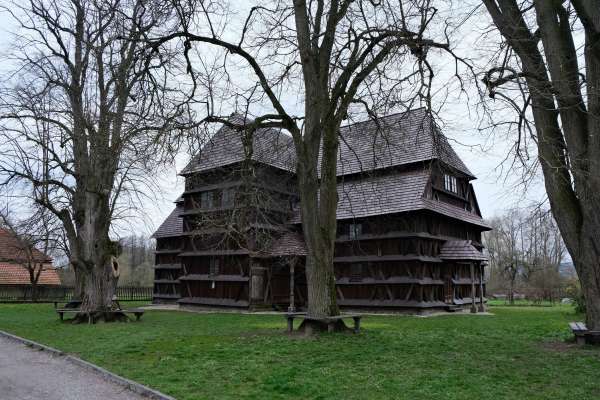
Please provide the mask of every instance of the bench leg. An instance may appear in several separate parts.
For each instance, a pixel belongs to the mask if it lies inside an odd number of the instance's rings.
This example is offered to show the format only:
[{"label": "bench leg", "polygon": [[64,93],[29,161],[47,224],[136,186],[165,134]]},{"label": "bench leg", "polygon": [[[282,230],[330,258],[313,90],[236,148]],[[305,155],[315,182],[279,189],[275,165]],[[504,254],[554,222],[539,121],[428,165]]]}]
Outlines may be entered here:
[{"label": "bench leg", "polygon": [[576,344],[581,345],[585,345],[586,343],[586,339],[584,335],[576,335]]},{"label": "bench leg", "polygon": [[135,314],[136,320],[137,321],[139,321],[141,317],[141,314],[137,313]]},{"label": "bench leg", "polygon": [[358,334],[359,332],[360,334],[360,317],[353,317],[354,323],[354,333]]},{"label": "bench leg", "polygon": [[327,326],[328,330],[329,334],[330,333],[334,332],[335,328],[335,323],[331,322],[328,322]]},{"label": "bench leg", "polygon": [[293,332],[293,318],[288,317],[287,320],[287,332],[289,333]]},{"label": "bench leg", "polygon": [[63,313],[59,313],[61,322],[65,321],[64,320],[63,317]]}]

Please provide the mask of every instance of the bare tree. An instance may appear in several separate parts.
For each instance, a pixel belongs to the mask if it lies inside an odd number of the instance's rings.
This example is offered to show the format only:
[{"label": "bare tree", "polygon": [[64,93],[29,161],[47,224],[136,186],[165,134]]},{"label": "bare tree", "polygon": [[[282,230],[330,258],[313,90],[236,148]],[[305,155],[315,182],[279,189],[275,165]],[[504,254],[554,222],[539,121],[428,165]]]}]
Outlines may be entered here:
[{"label": "bare tree", "polygon": [[[239,36],[232,39],[230,32],[221,32],[228,22],[220,16],[227,14],[217,3],[201,0],[191,2],[174,0],[173,4],[181,18],[182,31],[154,40],[155,47],[179,38],[185,45],[190,73],[199,86],[206,88],[208,103],[207,122],[220,122],[238,129],[251,131],[260,128],[279,128],[291,133],[297,156],[297,171],[304,237],[307,245],[306,273],[308,285],[308,314],[314,317],[338,315],[333,267],[333,254],[336,231],[338,131],[342,122],[361,110],[373,117],[380,113],[409,108],[416,103],[430,106],[430,92],[433,69],[428,61],[428,54],[436,50],[453,54],[447,39],[439,27],[444,26],[430,0],[416,0],[404,2],[349,0],[296,0],[290,3],[275,1],[254,6],[247,15]],[[257,117],[249,124],[235,124],[220,115],[212,99],[215,92],[215,72],[207,73],[205,68],[194,68],[193,44],[218,47],[225,52],[220,78],[228,80],[223,93],[233,93],[234,101],[248,107],[259,102],[267,105],[257,110]],[[233,57],[238,67],[240,61],[253,73],[255,82],[245,87],[229,71],[227,61]],[[297,113],[282,98],[282,92],[298,92],[303,110]],[[441,41],[430,38],[434,31]]]},{"label": "bare tree", "polygon": [[139,0],[61,0],[55,1],[29,0],[2,7],[19,25],[14,53],[10,59],[15,66],[14,73],[0,90],[0,133],[2,140],[0,167],[0,183],[22,191],[61,221],[68,240],[70,262],[75,271],[84,312],[96,312],[97,318],[111,318],[103,312],[110,309],[118,274],[112,261],[118,255],[119,245],[109,238],[111,226],[121,213],[145,193],[139,189],[153,184],[152,175],[159,164],[166,134],[181,127],[186,120],[189,111],[171,74],[176,74],[178,49],[165,49],[159,54],[146,46],[146,37],[168,31],[171,27],[172,8],[162,2]]},{"label": "bare tree", "polygon": [[490,221],[490,224],[493,229],[485,234],[485,243],[490,255],[491,267],[492,271],[497,272],[500,277],[508,284],[507,296],[510,304],[514,304],[514,297],[518,279],[524,263],[523,255],[520,249],[521,242],[519,236],[521,228],[524,222],[522,216],[518,210],[512,210],[504,216],[496,218]]},{"label": "bare tree", "polygon": [[27,270],[31,287],[31,300],[35,302],[38,298],[38,282],[43,271],[47,268],[52,261],[50,255],[60,248],[60,227],[50,213],[43,209],[38,207],[33,215],[27,218],[19,219],[12,217],[9,209],[4,210],[0,210],[0,228],[4,228],[13,238],[8,242],[13,254],[13,261],[21,265]]},{"label": "bare tree", "polygon": [[[546,1],[484,0],[484,4],[503,40],[496,65],[488,71],[484,80],[491,97],[507,101],[518,113],[518,129],[521,136],[530,135],[535,141],[551,208],[578,273],[587,304],[587,322],[590,329],[600,330],[600,215],[597,211],[600,203],[600,136],[600,5],[597,0]],[[576,44],[583,41],[581,48]]]},{"label": "bare tree", "polygon": [[512,209],[490,221],[493,230],[485,233],[484,239],[490,255],[492,280],[498,280],[502,282],[490,282],[490,286],[506,286],[509,302],[513,304],[517,288],[532,299],[543,299],[553,301],[555,294],[559,292],[563,283],[560,278],[559,267],[565,256],[565,247],[556,224],[549,211],[538,206],[533,206],[520,209]]}]

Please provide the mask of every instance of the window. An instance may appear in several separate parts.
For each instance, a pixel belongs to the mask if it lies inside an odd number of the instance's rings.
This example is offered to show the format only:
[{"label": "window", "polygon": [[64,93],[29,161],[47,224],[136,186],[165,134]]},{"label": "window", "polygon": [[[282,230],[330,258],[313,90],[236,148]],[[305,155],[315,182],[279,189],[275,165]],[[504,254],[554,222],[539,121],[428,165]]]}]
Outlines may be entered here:
[{"label": "window", "polygon": [[444,186],[445,190],[455,193],[458,193],[457,182],[457,181],[456,177],[446,174],[444,176]]},{"label": "window", "polygon": [[201,207],[205,209],[209,209],[214,207],[214,194],[211,190],[206,192],[202,192],[201,195]]},{"label": "window", "polygon": [[363,277],[363,265],[361,264],[351,264],[350,277],[350,281],[353,282],[357,282],[362,281]]},{"label": "window", "polygon": [[350,224],[349,227],[349,238],[352,239],[357,239],[361,234],[362,236],[362,224]]},{"label": "window", "polygon": [[234,206],[235,196],[235,189],[231,188],[227,189],[222,190],[222,200],[221,198],[222,207],[232,207]]},{"label": "window", "polygon": [[220,260],[216,258],[212,258],[210,259],[209,270],[209,275],[213,276],[218,275],[219,275]]}]

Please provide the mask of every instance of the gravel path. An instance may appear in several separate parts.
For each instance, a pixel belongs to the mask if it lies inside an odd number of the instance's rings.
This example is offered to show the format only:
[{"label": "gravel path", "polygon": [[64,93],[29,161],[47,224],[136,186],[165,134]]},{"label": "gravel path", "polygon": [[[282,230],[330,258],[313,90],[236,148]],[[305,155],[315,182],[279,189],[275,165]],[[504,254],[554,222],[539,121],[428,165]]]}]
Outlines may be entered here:
[{"label": "gravel path", "polygon": [[105,380],[98,374],[78,366],[61,357],[53,355],[47,352],[32,349],[0,336],[0,400],[140,400],[144,398],[120,386]]}]

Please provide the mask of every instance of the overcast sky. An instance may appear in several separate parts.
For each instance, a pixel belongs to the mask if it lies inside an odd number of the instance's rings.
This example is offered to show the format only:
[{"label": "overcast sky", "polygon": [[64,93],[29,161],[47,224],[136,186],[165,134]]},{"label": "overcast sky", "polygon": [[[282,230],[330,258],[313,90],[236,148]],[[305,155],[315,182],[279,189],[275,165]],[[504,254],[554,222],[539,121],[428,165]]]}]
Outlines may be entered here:
[{"label": "overcast sky", "polygon": [[[477,93],[473,84],[469,85],[469,97],[460,94],[455,82],[447,82],[453,64],[443,60],[438,60],[437,65],[441,69],[435,82],[444,100],[444,104],[439,113],[443,130],[458,154],[477,178],[473,183],[484,218],[489,218],[509,208],[522,206],[545,200],[542,181],[538,178],[525,192],[522,186],[517,185],[518,177],[506,173],[507,162],[503,163],[514,138],[507,137],[500,132],[492,136],[489,131],[479,131],[482,119],[477,106]],[[121,227],[122,234],[126,235],[128,231],[149,234],[159,225],[172,209],[172,202],[183,191],[183,178],[176,176],[176,171],[181,170],[190,157],[184,150],[178,157],[176,166],[165,169],[161,174],[160,183],[163,193],[158,195],[158,200],[149,201],[143,205],[141,214]],[[486,24],[482,17],[475,17],[467,27],[456,33],[456,53],[472,56],[477,52],[473,50],[482,44],[480,40]],[[9,16],[4,13],[0,15],[0,54],[4,54],[10,43],[8,32],[15,28]],[[455,15],[468,9],[466,2],[461,2],[457,8],[446,10],[447,15]],[[9,69],[5,57],[0,57],[0,73]]]}]

